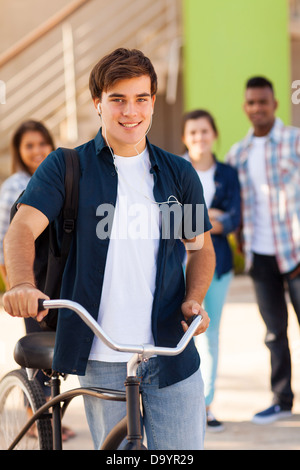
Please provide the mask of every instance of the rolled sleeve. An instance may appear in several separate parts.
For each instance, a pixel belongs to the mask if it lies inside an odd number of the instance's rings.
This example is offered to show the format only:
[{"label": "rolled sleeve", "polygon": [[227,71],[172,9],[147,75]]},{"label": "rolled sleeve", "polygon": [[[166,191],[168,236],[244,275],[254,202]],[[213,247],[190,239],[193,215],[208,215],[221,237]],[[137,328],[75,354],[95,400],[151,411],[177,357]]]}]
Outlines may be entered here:
[{"label": "rolled sleeve", "polygon": [[223,228],[223,234],[226,235],[227,235],[235,230],[238,226],[238,224],[235,224],[231,213],[225,213],[215,218],[222,224]]}]

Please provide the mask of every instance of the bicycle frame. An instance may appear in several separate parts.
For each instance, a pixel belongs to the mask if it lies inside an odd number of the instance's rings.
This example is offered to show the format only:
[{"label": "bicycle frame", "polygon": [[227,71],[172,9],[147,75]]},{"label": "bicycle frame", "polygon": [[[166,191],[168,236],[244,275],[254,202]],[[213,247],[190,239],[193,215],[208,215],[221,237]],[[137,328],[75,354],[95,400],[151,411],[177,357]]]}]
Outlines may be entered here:
[{"label": "bicycle frame", "polygon": [[189,327],[175,348],[165,347],[158,347],[150,344],[132,345],[119,344],[115,342],[105,333],[101,327],[85,308],[75,302],[67,300],[39,300],[39,309],[46,309],[55,308],[57,309],[68,308],[72,310],[89,326],[96,336],[112,349],[121,352],[130,352],[134,354],[127,364],[127,378],[125,383],[126,391],[127,413],[127,439],[128,443],[126,449],[134,449],[139,450],[143,448],[142,443],[142,437],[140,419],[140,410],[139,391],[140,381],[136,376],[136,372],[139,364],[143,361],[147,361],[150,357],[157,355],[174,356],[180,354],[185,348],[193,336],[202,320],[202,315],[195,315],[192,319]]},{"label": "bicycle frame", "polygon": [[[49,417],[48,411],[52,407],[53,427],[53,444],[54,450],[62,450],[61,427],[61,418],[64,414],[71,400],[76,396],[85,395],[93,396],[101,399],[105,399],[117,401],[126,401],[127,405],[127,450],[143,450],[140,417],[140,400],[139,391],[140,381],[136,375],[138,366],[142,361],[146,361],[151,357],[155,355],[175,356],[181,353],[185,348],[193,336],[202,320],[201,314],[192,318],[189,328],[184,334],[177,346],[173,348],[165,347],[158,347],[150,344],[134,345],[129,345],[119,344],[113,341],[102,329],[93,317],[79,304],[75,302],[67,300],[40,300],[39,301],[39,310],[52,309],[60,309],[65,308],[73,310],[91,329],[97,337],[113,350],[134,353],[127,364],[127,377],[125,383],[125,392],[113,390],[97,388],[78,388],[60,394],[60,384],[59,373],[53,372],[51,379],[51,386],[52,398],[34,413],[32,417],[23,428],[10,446],[8,450],[12,450],[18,443],[36,420],[40,419],[44,416]],[[65,404],[61,408],[62,401]]]},{"label": "bicycle frame", "polygon": [[[62,450],[61,427],[61,420],[68,406],[74,397],[87,395],[102,399],[117,401],[126,401],[126,396],[125,392],[121,391],[96,388],[77,388],[61,393],[57,393],[59,389],[59,374],[55,374],[58,376],[54,378],[54,391],[52,388],[54,394],[52,398],[35,412],[31,418],[27,422],[11,444],[7,450],[13,450],[36,420],[49,416],[48,412],[52,407],[53,427],[53,450]],[[63,402],[64,404],[62,409],[59,404]],[[54,412],[55,408],[58,412]]]}]

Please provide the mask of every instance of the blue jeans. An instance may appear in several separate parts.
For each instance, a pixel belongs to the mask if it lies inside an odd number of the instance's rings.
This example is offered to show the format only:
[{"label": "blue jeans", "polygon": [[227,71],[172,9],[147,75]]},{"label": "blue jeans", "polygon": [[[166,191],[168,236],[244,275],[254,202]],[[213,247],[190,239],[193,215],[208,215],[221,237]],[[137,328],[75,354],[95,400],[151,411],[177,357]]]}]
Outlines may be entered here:
[{"label": "blue jeans", "polygon": [[213,400],[215,392],[215,384],[217,373],[219,354],[219,330],[222,311],[228,291],[233,275],[231,271],[218,278],[215,274],[204,299],[203,305],[210,318],[210,322],[209,327],[205,333],[196,337],[195,342],[196,346],[199,351],[201,359],[201,368],[204,384],[205,402],[207,407],[210,406]]},{"label": "blue jeans", "polygon": [[291,360],[287,334],[288,318],[288,311],[285,294],[285,284],[289,292],[291,301],[300,325],[300,274],[294,277],[288,274],[284,275],[280,273],[275,256],[262,255],[254,254],[253,262],[250,274],[253,280],[258,305],[261,315],[266,326],[266,332],[265,343],[270,352],[271,366],[271,387],[273,394],[273,403],[279,404],[285,409],[291,409],[293,402],[293,394],[291,386]]},{"label": "blue jeans", "polygon": [[[205,409],[203,385],[200,369],[190,377],[176,384],[162,388],[158,388],[158,362],[156,358],[151,358],[148,362],[140,364],[136,375],[142,379],[140,388],[143,408],[142,421],[147,439],[147,449],[152,450],[199,450],[203,449],[205,429]],[[87,419],[94,443],[95,448],[99,449],[108,432],[126,415],[126,403],[103,400],[92,397],[85,397],[84,400]],[[79,377],[80,384],[84,387],[91,386],[124,390],[124,384],[127,372],[125,363],[109,363],[89,360],[85,376]]]}]

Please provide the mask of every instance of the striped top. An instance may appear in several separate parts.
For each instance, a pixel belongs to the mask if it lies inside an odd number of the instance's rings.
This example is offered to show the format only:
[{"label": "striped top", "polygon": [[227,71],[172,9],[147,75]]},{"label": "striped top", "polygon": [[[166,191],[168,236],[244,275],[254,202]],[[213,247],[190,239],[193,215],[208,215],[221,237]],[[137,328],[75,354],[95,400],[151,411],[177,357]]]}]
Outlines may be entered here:
[{"label": "striped top", "polygon": [[21,192],[25,189],[30,179],[30,175],[24,171],[19,171],[14,174],[5,180],[1,186],[0,191],[0,264],[4,266],[3,243],[4,237],[8,229],[10,222],[10,211],[12,206],[19,196]]}]

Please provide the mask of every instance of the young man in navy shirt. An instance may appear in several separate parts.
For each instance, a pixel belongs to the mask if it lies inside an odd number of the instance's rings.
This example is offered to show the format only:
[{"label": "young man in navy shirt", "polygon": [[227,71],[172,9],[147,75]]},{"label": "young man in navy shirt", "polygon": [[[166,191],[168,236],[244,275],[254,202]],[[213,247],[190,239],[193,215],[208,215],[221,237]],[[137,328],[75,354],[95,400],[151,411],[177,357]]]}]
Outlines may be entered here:
[{"label": "young man in navy shirt", "polygon": [[[157,86],[157,78],[150,60],[139,51],[120,48],[104,57],[95,66],[90,75],[90,89],[95,108],[103,123],[95,139],[77,147],[81,170],[79,207],[75,238],[65,270],[60,296],[81,303],[97,320],[108,335],[117,342],[132,344],[153,343],[160,346],[175,346],[187,328],[186,320],[195,314],[202,314],[203,320],[196,334],[204,332],[208,327],[209,319],[201,304],[213,276],[215,261],[209,230],[210,226],[204,201],[201,183],[190,163],[150,144],[146,136],[151,125]],[[205,429],[205,409],[199,357],[192,340],[183,353],[175,357],[155,357],[140,366],[143,418],[149,449],[202,449]],[[22,317],[33,316],[41,320],[48,312],[37,313],[37,298],[48,298],[36,288],[32,269],[34,257],[34,241],[48,225],[59,216],[64,200],[64,185],[65,167],[62,151],[58,149],[51,153],[32,179],[22,199],[5,240],[5,257],[11,290],[4,295],[4,307],[9,314]],[[107,348],[72,312],[59,314],[53,367],[56,371],[77,374],[82,385],[122,389],[126,375],[126,363],[129,358]],[[87,398],[85,403],[88,420],[96,449],[100,446],[107,433],[126,414],[125,403]],[[168,207],[180,216],[180,236],[185,242],[188,255],[185,283],[176,243],[176,230],[166,229],[169,220]]]}]

